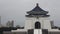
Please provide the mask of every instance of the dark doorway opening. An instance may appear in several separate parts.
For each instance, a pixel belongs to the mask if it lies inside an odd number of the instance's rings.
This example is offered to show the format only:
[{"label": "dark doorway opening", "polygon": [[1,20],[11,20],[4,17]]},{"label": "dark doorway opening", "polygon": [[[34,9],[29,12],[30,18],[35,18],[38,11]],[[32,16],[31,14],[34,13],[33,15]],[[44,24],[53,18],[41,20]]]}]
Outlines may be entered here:
[{"label": "dark doorway opening", "polygon": [[40,22],[36,22],[35,25],[35,29],[40,29],[41,27],[41,26]]}]

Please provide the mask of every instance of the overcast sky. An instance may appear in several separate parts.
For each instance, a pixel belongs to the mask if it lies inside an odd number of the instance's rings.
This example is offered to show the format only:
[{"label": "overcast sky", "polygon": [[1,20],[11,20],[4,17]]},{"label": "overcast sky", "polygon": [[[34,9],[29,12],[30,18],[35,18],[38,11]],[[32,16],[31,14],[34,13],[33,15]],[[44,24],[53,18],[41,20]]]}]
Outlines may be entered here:
[{"label": "overcast sky", "polygon": [[14,22],[15,25],[19,25],[23,26],[25,22],[25,18],[26,12],[31,10],[32,9],[36,6],[36,3],[39,3],[39,6],[46,11],[49,11],[50,16],[51,14],[50,18],[54,20],[55,25],[60,26],[60,0],[0,0],[0,13],[1,19],[1,23],[4,24],[8,21],[10,20],[14,20],[15,24]]}]

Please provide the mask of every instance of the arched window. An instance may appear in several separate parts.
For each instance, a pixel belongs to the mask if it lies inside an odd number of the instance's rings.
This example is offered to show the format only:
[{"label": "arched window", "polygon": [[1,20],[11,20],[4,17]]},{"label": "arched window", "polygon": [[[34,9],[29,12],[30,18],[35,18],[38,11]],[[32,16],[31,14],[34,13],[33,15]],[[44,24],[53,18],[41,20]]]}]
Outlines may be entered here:
[{"label": "arched window", "polygon": [[41,26],[40,22],[36,22],[35,25],[35,29],[40,29],[41,27]]}]

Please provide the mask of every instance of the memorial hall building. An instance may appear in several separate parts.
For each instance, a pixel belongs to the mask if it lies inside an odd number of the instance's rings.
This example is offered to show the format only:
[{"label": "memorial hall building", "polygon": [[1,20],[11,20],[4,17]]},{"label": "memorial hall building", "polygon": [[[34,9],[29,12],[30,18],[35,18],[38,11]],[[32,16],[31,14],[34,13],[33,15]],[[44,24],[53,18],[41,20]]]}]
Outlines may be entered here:
[{"label": "memorial hall building", "polygon": [[54,27],[54,24],[51,19],[49,13],[48,15],[49,12],[44,10],[41,8],[40,7],[38,3],[37,3],[35,7],[31,10],[26,12],[28,14],[24,16],[26,17],[25,21],[25,24],[24,29],[20,29],[8,31],[4,31],[4,34],[60,34],[60,31],[58,27]]}]

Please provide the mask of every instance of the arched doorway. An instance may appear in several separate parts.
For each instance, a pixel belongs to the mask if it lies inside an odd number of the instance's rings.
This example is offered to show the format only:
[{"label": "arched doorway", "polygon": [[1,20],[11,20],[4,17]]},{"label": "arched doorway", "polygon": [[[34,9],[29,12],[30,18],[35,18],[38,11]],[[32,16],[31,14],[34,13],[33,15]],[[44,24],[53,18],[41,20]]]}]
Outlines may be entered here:
[{"label": "arched doorway", "polygon": [[36,22],[35,25],[35,29],[40,29],[41,27],[41,26],[40,22]]}]

